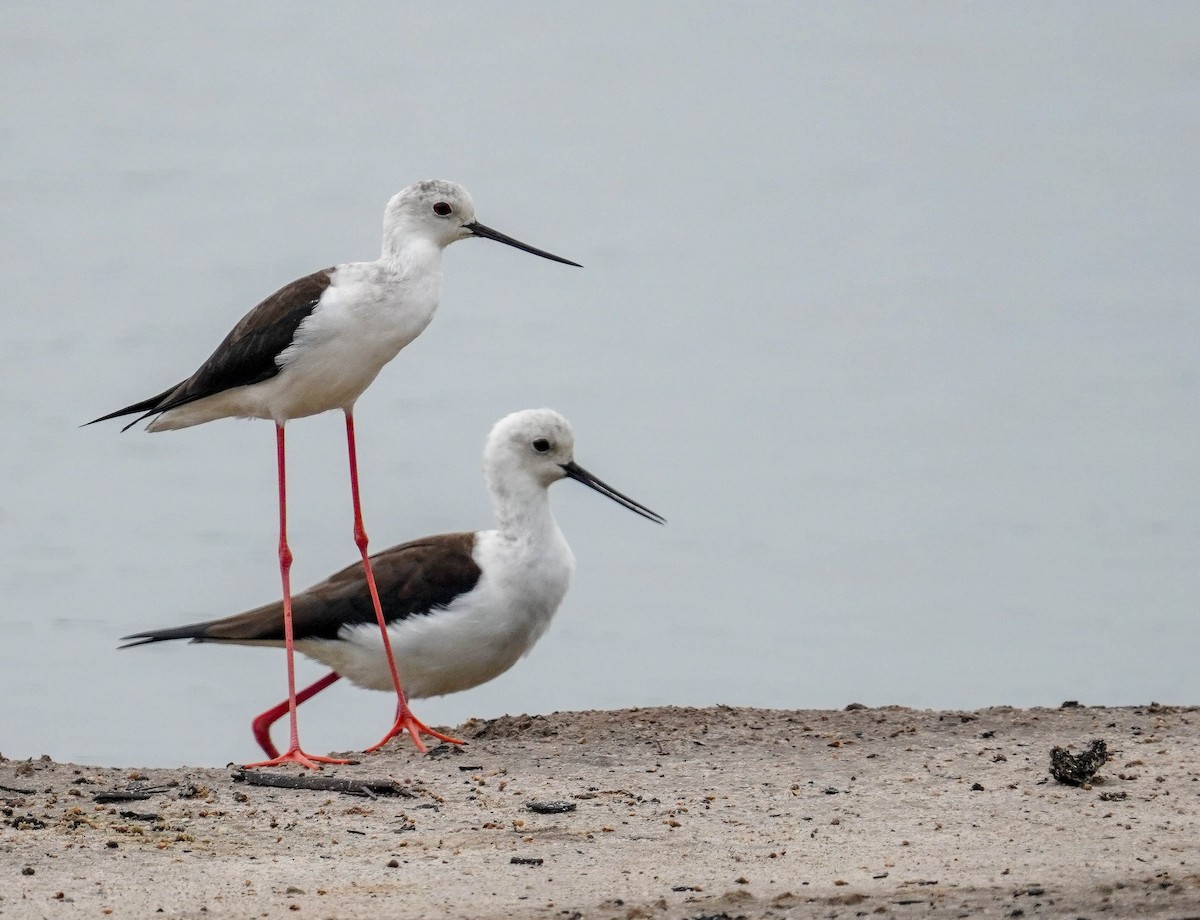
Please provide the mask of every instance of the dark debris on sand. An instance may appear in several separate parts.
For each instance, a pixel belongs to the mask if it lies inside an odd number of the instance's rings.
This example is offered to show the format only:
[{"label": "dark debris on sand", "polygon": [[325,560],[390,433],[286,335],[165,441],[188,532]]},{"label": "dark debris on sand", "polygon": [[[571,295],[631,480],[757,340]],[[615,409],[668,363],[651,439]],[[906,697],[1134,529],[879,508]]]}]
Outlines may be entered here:
[{"label": "dark debris on sand", "polygon": [[1107,762],[1108,756],[1106,742],[1098,739],[1091,742],[1087,751],[1077,755],[1070,754],[1064,747],[1052,747],[1050,773],[1058,782],[1075,786],[1081,786],[1089,782],[1100,768]]}]

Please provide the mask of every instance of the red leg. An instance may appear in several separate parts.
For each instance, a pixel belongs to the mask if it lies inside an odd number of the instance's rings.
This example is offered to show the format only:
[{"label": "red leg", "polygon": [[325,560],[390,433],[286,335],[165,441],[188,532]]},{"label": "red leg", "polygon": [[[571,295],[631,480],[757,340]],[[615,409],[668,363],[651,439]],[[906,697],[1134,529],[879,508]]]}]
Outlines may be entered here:
[{"label": "red leg", "polygon": [[[290,698],[258,716],[252,721],[252,729],[255,739],[268,757],[275,758],[280,755],[270,739],[270,728],[276,721],[289,712],[291,702]],[[296,694],[296,703],[297,707],[339,679],[340,675],[336,671],[330,673]]]},{"label": "red leg", "polygon": [[287,706],[290,718],[290,745],[288,751],[281,755],[272,756],[269,760],[246,765],[247,769],[251,768],[277,765],[290,762],[298,763],[306,768],[319,769],[319,763],[348,763],[349,761],[305,754],[299,746],[296,708],[298,704],[295,686],[294,659],[294,636],[290,584],[290,571],[292,556],[287,540],[285,453],[284,426],[277,422],[276,427],[280,533],[278,553],[281,573],[285,644],[287,664],[288,692]]},{"label": "red leg", "polygon": [[426,749],[419,735],[424,733],[450,743],[459,744],[463,742],[432,730],[417,719],[409,707],[398,672],[368,553],[368,538],[363,525],[359,491],[354,424],[352,410],[346,410],[345,415],[354,520],[354,537],[362,557],[365,576],[382,636],[383,644],[398,700],[396,722],[380,742],[366,750],[370,752],[380,748],[388,741],[407,730],[416,747],[423,753]]}]

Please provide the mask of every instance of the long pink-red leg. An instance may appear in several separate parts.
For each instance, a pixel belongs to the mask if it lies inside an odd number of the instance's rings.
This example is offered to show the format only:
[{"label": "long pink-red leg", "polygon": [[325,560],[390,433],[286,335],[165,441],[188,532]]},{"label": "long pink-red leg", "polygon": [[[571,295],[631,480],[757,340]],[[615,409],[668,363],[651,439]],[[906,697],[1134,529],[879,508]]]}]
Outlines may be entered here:
[{"label": "long pink-red leg", "polygon": [[266,761],[246,765],[246,768],[271,766],[294,761],[307,768],[319,769],[319,763],[346,763],[350,761],[305,754],[299,746],[296,708],[298,704],[295,685],[294,650],[294,636],[290,582],[290,571],[292,556],[287,540],[285,439],[283,423],[276,422],[278,484],[280,533],[278,550],[282,587],[282,598],[288,686],[288,710],[290,718],[290,748],[282,755],[277,755]]},{"label": "long pink-red leg", "polygon": [[[252,722],[252,730],[255,738],[266,755],[274,759],[280,755],[270,739],[270,728],[279,719],[290,711],[291,701],[290,697],[258,716]],[[297,692],[295,702],[297,707],[341,678],[337,672],[331,672],[309,686]]]},{"label": "long pink-red leg", "polygon": [[398,701],[396,720],[389,732],[376,744],[365,750],[370,751],[377,750],[393,738],[407,730],[415,746],[423,752],[427,749],[419,737],[423,733],[450,743],[459,744],[464,742],[431,729],[416,718],[409,707],[400,679],[368,552],[368,539],[362,520],[358,478],[356,443],[352,410],[346,410],[345,417],[354,519],[354,537],[362,558],[365,576],[378,624],[381,630],[382,640]]}]

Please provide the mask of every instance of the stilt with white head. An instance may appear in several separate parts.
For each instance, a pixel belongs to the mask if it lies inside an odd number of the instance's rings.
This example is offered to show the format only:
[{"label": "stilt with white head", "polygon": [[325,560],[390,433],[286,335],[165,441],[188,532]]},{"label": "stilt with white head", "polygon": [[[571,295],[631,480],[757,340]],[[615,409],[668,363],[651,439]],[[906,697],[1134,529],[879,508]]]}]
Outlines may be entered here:
[{"label": "stilt with white head", "polygon": [[[649,520],[664,524],[663,518],[604,483],[575,462],[573,430],[562,416],[549,409],[517,411],[495,424],[484,447],[484,471],[495,514],[495,529],[424,537],[371,556],[388,636],[412,699],[472,688],[506,671],[543,636],[567,591],[575,560],[551,512],[547,489],[561,478],[575,479]],[[294,597],[295,649],[333,668],[332,672],[295,695],[297,705],[344,676],[364,688],[386,690],[392,687],[387,654],[371,614],[367,569],[359,562]],[[276,646],[285,644],[287,625],[283,607],[278,601],[232,617],[127,636],[134,645],[187,637],[193,641]],[[270,758],[278,756],[268,734],[271,725],[290,710],[290,699],[263,713],[253,721],[254,736]]]}]

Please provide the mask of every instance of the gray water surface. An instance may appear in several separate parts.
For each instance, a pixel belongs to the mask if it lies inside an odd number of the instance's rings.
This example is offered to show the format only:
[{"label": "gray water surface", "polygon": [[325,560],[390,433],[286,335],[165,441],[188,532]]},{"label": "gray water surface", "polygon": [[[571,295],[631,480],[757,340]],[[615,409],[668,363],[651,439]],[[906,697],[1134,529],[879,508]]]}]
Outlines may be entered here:
[{"label": "gray water surface", "polygon": [[[374,258],[386,198],[416,178],[451,177],[472,189],[482,222],[586,265],[572,270],[484,241],[450,248],[442,308],[427,332],[380,375],[357,409],[367,526],[376,549],[426,533],[488,526],[479,455],[489,425],[512,409],[549,404],[575,423],[579,462],[670,520],[660,529],[570,482],[554,487],[555,510],[579,560],[577,578],[553,628],[528,659],[491,684],[417,708],[433,724],[510,712],[661,704],[820,707],[856,702],[941,707],[1200,701],[1200,313],[1199,6],[1189,5],[590,4],[353,5],[303,2],[189,6],[119,1],[0,6],[0,263],[5,281],[0,404],[0,752],[108,764],[219,764],[256,756],[247,722],[285,694],[280,652],[176,644],[117,652],[119,635],[238,612],[278,596],[272,426],[231,420],[161,435],[79,423],[160,390],[192,372],[244,312],[287,280],[339,261]],[[330,413],[289,426],[294,585],[304,586],[354,560],[341,418]],[[300,709],[309,750],[362,748],[390,725],[392,699],[339,684]]]}]

